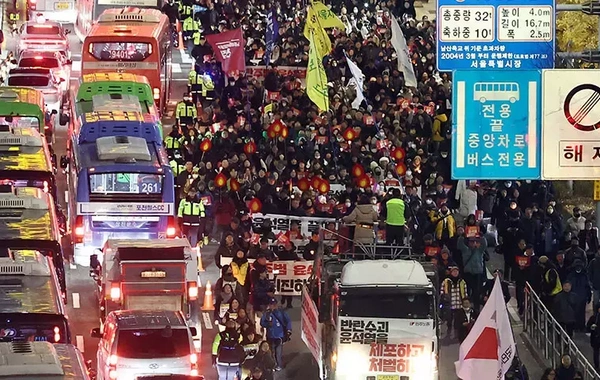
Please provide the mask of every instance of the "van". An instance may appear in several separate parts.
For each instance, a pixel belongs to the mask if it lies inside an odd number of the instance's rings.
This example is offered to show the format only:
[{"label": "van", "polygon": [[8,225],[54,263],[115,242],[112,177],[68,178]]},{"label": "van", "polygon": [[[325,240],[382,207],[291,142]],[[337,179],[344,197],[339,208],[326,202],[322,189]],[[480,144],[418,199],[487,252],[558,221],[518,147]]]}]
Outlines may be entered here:
[{"label": "van", "polygon": [[97,380],[135,379],[141,376],[176,374],[192,376],[198,376],[198,356],[194,348],[193,337],[197,334],[195,327],[188,327],[184,316],[181,311],[118,310],[108,314],[102,328],[93,328],[90,335],[94,338],[100,338],[97,354]]}]

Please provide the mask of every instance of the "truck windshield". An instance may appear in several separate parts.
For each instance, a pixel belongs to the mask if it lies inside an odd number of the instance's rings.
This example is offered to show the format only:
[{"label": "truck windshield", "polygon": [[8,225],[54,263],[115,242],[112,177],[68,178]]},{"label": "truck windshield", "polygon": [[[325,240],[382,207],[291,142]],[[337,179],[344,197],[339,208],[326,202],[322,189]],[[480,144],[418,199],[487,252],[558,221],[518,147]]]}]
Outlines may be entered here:
[{"label": "truck windshield", "polygon": [[120,357],[138,359],[163,358],[170,358],[183,357],[191,353],[190,342],[187,329],[171,329],[172,333],[170,337],[166,337],[163,333],[164,329],[140,329],[138,330],[120,330],[118,337],[118,351]]},{"label": "truck windshield", "polygon": [[424,292],[417,293],[397,292],[392,293],[388,292],[380,294],[376,292],[371,292],[359,294],[354,294],[350,292],[340,297],[340,309],[339,313],[341,316],[358,317],[384,318],[405,319],[429,319],[433,318],[434,312],[434,297]]}]

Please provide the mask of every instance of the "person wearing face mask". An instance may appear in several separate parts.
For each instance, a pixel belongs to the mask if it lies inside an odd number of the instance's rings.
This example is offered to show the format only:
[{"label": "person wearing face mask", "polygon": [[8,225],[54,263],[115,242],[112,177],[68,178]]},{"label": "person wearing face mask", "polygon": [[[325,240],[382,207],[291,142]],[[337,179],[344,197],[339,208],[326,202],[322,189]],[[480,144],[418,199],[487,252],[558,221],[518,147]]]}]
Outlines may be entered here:
[{"label": "person wearing face mask", "polygon": [[585,320],[586,306],[592,299],[592,293],[586,269],[583,262],[577,259],[573,264],[569,274],[567,276],[567,282],[571,283],[572,289],[573,292],[579,296],[574,307],[575,315],[575,329],[578,331],[584,331],[585,327]]},{"label": "person wearing face mask", "polygon": [[176,108],[175,115],[178,126],[179,125],[193,126],[197,118],[197,109],[189,93],[185,93],[183,97],[183,101],[177,102]]},{"label": "person wearing face mask", "polygon": [[206,217],[203,203],[197,199],[195,189],[190,189],[190,190],[185,199],[182,199],[179,204],[178,211],[178,216],[182,230],[183,235],[187,237],[192,247],[196,247],[198,243],[198,237],[201,224],[201,219]]},{"label": "person wearing face mask", "polygon": [[470,299],[466,297],[462,299],[462,308],[458,309],[455,314],[454,323],[454,327],[459,339],[459,343],[462,343],[466,338],[474,324],[478,316],[478,312],[473,308],[471,304]]},{"label": "person wearing face mask", "polygon": [[572,236],[577,236],[580,232],[585,229],[586,218],[581,215],[581,211],[579,207],[575,207],[573,210],[573,216],[567,220],[566,225],[567,231],[569,231],[574,235]]},{"label": "person wearing face mask", "polygon": [[353,224],[355,225],[353,241],[365,244],[373,244],[375,236],[374,233],[374,224],[378,221],[379,217],[377,211],[374,209],[369,196],[363,195],[360,200],[359,204],[355,207],[351,213],[343,218],[343,222]]},{"label": "person wearing face mask", "polygon": [[587,267],[588,262],[587,261],[587,256],[584,250],[579,247],[579,241],[577,237],[573,237],[571,240],[571,247],[565,251],[565,266],[570,267],[576,262],[574,261],[579,260]]}]

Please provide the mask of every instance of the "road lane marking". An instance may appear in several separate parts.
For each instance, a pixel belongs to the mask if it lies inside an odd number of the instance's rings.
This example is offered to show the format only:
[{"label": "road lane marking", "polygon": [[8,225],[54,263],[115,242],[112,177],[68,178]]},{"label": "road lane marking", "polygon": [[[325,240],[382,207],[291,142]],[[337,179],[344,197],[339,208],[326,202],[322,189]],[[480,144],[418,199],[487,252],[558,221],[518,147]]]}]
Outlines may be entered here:
[{"label": "road lane marking", "polygon": [[202,313],[203,317],[204,324],[206,329],[209,330],[213,329],[213,327],[209,313]]},{"label": "road lane marking", "polygon": [[72,293],[73,303],[73,308],[78,309],[80,308],[80,297],[79,293]]},{"label": "road lane marking", "polygon": [[76,345],[79,350],[83,353],[85,352],[84,337],[81,335],[77,335],[76,338]]}]

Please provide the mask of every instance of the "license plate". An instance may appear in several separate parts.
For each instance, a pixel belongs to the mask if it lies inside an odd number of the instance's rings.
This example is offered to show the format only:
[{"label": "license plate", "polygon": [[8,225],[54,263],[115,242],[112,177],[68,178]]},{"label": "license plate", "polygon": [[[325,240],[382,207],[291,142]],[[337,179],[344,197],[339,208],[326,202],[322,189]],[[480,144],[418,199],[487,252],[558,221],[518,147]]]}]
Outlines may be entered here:
[{"label": "license plate", "polygon": [[399,380],[400,378],[400,376],[398,375],[378,375],[377,378],[377,380]]},{"label": "license plate", "polygon": [[60,2],[55,4],[55,9],[58,10],[66,10],[70,9],[70,3],[64,2]]}]

